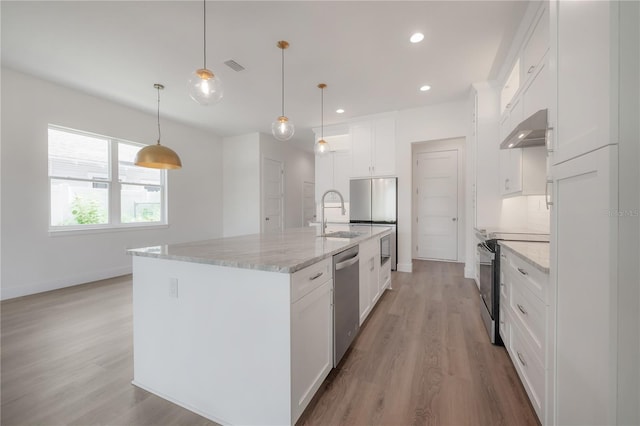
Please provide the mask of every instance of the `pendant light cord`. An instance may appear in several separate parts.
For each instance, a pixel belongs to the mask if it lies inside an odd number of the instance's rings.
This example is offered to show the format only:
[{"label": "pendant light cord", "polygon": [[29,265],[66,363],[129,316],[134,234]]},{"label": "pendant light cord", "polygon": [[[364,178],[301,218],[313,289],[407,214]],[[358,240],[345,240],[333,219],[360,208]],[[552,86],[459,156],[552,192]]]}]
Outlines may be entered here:
[{"label": "pendant light cord", "polygon": [[160,145],[161,134],[160,125],[160,87],[157,87],[157,103],[158,101],[157,110],[157,119],[158,135],[158,139],[157,144]]},{"label": "pendant light cord", "polygon": [[203,36],[203,61],[204,65],[203,68],[207,70],[206,61],[206,0],[203,0],[203,29],[204,27]]},{"label": "pendant light cord", "polygon": [[324,140],[323,127],[324,127],[323,122],[324,124],[324,87],[322,87],[321,90],[321,140],[325,141]]},{"label": "pendant light cord", "polygon": [[282,54],[282,61],[281,65],[282,75],[282,83],[281,81],[282,87],[282,116],[285,116],[285,81],[284,60],[284,48],[285,47],[281,48]]}]

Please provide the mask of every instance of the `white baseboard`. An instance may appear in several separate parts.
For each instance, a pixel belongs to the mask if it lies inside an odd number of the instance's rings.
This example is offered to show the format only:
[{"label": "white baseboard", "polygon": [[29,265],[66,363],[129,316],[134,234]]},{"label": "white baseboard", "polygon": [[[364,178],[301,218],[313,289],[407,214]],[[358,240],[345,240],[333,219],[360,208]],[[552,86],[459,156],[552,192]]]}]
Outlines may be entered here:
[{"label": "white baseboard", "polygon": [[2,288],[0,292],[0,300],[6,300],[63,288],[124,275],[132,274],[132,265],[108,269],[104,270],[79,274],[63,278],[31,285]]},{"label": "white baseboard", "polygon": [[412,262],[408,263],[398,263],[397,266],[397,271],[402,272],[406,272],[411,273],[412,271]]}]

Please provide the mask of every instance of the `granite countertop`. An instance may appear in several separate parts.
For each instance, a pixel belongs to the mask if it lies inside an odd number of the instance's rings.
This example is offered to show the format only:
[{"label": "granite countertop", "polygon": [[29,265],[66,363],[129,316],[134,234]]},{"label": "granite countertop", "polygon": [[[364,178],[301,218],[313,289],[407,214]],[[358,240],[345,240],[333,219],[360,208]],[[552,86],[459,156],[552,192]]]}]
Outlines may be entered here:
[{"label": "granite countertop", "polygon": [[511,241],[499,241],[500,246],[504,247],[522,259],[545,273],[549,273],[550,267],[550,245],[546,242]]},{"label": "granite countertop", "polygon": [[330,225],[326,232],[342,231],[357,232],[360,236],[352,238],[319,237],[319,227],[311,227],[287,229],[280,233],[270,234],[256,234],[199,241],[131,249],[126,252],[132,255],[232,267],[286,273],[295,272],[367,240],[391,232],[390,228],[382,226],[366,226]]}]

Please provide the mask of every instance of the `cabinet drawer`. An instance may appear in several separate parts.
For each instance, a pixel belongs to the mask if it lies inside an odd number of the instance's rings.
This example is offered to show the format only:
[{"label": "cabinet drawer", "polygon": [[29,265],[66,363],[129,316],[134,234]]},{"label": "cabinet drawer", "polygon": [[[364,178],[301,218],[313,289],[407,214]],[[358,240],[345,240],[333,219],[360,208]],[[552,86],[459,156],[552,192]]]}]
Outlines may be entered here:
[{"label": "cabinet drawer", "polygon": [[[507,249],[503,249],[503,254],[505,255],[512,279],[511,282],[512,286],[520,284],[525,286],[531,290],[533,294],[542,300],[546,306],[548,302],[548,274],[545,273],[511,253]],[[504,261],[504,257],[500,260]]]},{"label": "cabinet drawer", "polygon": [[541,362],[544,360],[545,338],[545,313],[546,307],[540,299],[535,296],[529,289],[521,285],[515,284],[511,286],[509,313],[514,322],[518,322],[521,330],[530,343],[537,359]]},{"label": "cabinet drawer", "polygon": [[526,338],[517,324],[512,321],[510,325],[510,334],[508,350],[513,363],[539,419],[543,422],[543,405],[545,388],[544,384],[545,376],[543,365],[534,356]]},{"label": "cabinet drawer", "polygon": [[332,258],[330,257],[308,267],[294,273],[291,277],[291,303],[293,303],[320,286],[328,280],[332,278],[332,274],[333,270],[332,265]]}]

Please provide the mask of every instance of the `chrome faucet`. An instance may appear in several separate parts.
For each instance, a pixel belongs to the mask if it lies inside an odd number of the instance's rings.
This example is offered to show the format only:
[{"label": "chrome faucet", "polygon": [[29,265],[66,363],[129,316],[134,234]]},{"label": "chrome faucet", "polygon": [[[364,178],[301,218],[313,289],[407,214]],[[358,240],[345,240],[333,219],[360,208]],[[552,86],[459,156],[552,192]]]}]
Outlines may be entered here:
[{"label": "chrome faucet", "polygon": [[321,212],[321,224],[322,228],[321,235],[324,236],[326,231],[327,225],[325,217],[325,208],[339,208],[337,207],[325,207],[325,199],[328,194],[333,192],[339,196],[341,204],[342,215],[346,215],[346,210],[344,204],[344,200],[342,194],[338,191],[334,189],[330,189],[325,192],[322,197],[321,200],[322,207]]}]

